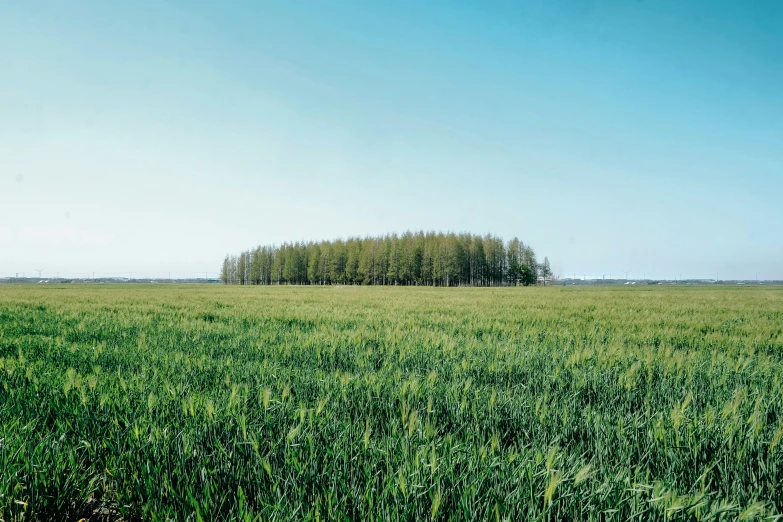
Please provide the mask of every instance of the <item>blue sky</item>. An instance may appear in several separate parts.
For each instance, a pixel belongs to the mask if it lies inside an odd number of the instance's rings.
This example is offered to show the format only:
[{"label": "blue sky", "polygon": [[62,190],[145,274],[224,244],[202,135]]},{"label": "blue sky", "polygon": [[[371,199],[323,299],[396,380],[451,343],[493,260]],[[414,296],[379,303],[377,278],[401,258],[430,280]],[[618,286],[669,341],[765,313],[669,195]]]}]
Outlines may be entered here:
[{"label": "blue sky", "polygon": [[471,1],[75,2],[0,0],[0,277],[20,272],[126,274],[215,274],[223,256],[254,245],[421,229],[487,232],[528,242],[562,274],[660,277],[783,278],[783,3],[763,1]]}]

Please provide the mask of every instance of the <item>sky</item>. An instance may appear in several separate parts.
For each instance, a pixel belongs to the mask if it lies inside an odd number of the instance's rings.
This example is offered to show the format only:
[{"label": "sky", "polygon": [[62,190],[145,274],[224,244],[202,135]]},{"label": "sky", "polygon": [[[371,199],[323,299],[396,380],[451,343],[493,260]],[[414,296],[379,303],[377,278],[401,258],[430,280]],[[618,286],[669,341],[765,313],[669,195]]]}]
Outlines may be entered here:
[{"label": "sky", "polygon": [[671,0],[539,0],[253,1],[215,2],[158,0],[129,2],[0,0],[0,276],[63,275],[216,276],[224,256],[256,245],[424,230],[487,233],[524,240],[562,276],[653,278],[698,277],[783,279],[783,3],[777,1]]}]

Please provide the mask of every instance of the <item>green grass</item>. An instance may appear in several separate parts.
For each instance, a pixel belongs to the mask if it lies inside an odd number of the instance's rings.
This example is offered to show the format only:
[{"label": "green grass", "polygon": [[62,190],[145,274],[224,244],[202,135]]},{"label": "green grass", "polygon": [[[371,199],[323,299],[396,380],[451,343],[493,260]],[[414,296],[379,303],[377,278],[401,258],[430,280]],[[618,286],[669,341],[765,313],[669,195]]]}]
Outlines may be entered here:
[{"label": "green grass", "polygon": [[0,286],[0,520],[77,520],[103,508],[105,516],[130,520],[319,520],[342,519],[427,520],[705,520],[768,519],[783,511],[783,290],[771,288],[536,288],[468,289],[326,287]]}]

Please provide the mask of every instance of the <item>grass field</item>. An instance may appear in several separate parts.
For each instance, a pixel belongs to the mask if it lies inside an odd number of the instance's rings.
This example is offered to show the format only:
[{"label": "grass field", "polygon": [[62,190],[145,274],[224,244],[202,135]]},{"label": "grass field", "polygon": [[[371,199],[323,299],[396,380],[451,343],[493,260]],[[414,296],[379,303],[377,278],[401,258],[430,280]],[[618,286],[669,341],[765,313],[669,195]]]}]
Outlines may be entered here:
[{"label": "grass field", "polygon": [[400,520],[703,520],[770,519],[783,511],[783,288],[563,288],[443,289],[421,288],[149,286],[0,286],[0,520],[210,520],[369,519]]}]

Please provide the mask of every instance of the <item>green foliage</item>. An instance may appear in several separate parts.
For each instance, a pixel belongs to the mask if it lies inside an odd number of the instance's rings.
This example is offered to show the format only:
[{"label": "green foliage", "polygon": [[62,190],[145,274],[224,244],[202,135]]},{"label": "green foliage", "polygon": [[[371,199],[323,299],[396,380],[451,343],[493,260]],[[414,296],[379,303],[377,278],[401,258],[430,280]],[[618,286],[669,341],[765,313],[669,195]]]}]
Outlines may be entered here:
[{"label": "green foliage", "polygon": [[143,520],[315,520],[338,519],[430,520],[771,520],[783,510],[783,294],[775,288],[518,288],[472,289],[328,287],[0,286],[0,521],[104,519]]},{"label": "green foliage", "polygon": [[401,236],[394,234],[384,236],[331,241],[285,243],[279,247],[265,246],[243,252],[237,256],[226,256],[221,269],[221,280],[227,284],[280,284],[321,285],[338,284],[442,286],[491,286],[536,284],[539,273],[543,277],[551,277],[548,260],[539,267],[533,249],[515,238],[506,244],[498,237],[467,234],[424,232],[407,232]]}]

